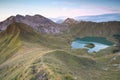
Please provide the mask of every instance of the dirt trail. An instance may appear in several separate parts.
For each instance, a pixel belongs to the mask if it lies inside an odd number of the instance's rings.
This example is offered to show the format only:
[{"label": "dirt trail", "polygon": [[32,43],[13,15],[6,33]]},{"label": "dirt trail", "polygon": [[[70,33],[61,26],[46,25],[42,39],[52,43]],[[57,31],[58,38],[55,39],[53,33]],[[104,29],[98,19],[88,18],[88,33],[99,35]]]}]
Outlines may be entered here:
[{"label": "dirt trail", "polygon": [[45,54],[49,52],[55,51],[56,50],[51,50],[45,47],[37,47],[27,48],[27,47],[20,50],[14,55],[9,59],[7,61],[0,65],[0,67],[2,67],[6,65],[20,64],[21,63],[26,65],[30,64],[37,59],[40,58]]}]

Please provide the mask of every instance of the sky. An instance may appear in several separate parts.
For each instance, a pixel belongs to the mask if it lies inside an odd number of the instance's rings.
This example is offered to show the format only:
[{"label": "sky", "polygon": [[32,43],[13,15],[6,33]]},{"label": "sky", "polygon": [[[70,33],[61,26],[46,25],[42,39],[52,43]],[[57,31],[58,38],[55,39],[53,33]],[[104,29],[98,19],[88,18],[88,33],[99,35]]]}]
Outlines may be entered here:
[{"label": "sky", "polygon": [[77,16],[81,16],[96,15],[107,14],[116,13],[120,13],[120,0],[0,0],[0,21],[5,20],[7,18],[11,16],[14,16],[18,14],[23,15],[33,15],[38,14],[42,15],[46,17],[54,18],[59,17],[64,17],[62,16],[73,18]]}]

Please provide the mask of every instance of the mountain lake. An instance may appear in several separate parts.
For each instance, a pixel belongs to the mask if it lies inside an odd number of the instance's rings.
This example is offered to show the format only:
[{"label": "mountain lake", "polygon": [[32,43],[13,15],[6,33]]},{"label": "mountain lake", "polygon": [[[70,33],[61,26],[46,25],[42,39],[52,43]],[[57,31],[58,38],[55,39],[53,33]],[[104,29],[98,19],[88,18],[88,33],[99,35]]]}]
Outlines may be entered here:
[{"label": "mountain lake", "polygon": [[[76,38],[71,44],[72,49],[80,49],[84,48],[88,49],[89,54],[90,53],[95,52],[97,52],[101,50],[109,47],[113,45],[114,43],[111,42],[106,39],[107,38],[101,37],[85,37],[83,38]],[[91,48],[87,47],[88,43],[89,44],[93,44],[95,46]]]}]

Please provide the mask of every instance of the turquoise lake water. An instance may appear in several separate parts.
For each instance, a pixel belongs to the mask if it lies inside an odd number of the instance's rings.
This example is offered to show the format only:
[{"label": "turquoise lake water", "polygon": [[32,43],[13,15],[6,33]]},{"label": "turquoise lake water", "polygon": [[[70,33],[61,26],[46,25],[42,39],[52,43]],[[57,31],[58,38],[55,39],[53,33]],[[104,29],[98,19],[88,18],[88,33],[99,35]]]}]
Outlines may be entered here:
[{"label": "turquoise lake water", "polygon": [[[71,43],[72,50],[73,49],[80,49],[85,48],[89,50],[87,51],[91,53],[92,52],[97,52],[103,49],[110,47],[112,44],[113,46],[113,43],[109,41],[104,38],[100,37],[95,37],[97,38],[93,37],[95,38],[91,37],[87,37],[85,38],[81,38],[83,39],[77,38]],[[95,45],[96,46],[92,48],[84,47],[88,44],[91,43]]]}]

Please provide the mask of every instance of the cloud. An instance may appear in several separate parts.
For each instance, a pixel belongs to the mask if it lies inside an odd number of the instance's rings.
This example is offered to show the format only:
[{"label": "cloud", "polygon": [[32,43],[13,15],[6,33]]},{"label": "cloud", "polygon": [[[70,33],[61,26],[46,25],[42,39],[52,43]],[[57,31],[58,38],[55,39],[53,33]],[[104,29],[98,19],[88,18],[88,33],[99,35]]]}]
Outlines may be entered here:
[{"label": "cloud", "polygon": [[120,9],[113,9],[106,7],[99,7],[100,9],[106,12],[119,13],[120,13]]},{"label": "cloud", "polygon": [[[28,0],[24,1],[24,5],[23,3],[22,0],[17,0],[19,1],[20,1],[19,4],[16,0],[11,0],[15,2],[16,1],[18,4],[14,3],[11,2],[11,4],[9,3],[2,6],[0,8],[1,15],[0,20],[3,20],[5,18],[9,17],[9,16],[18,14],[25,15],[31,15],[38,14],[42,15],[46,17],[58,17],[63,16],[73,18],[77,16],[81,16],[96,15],[111,13],[120,13],[120,9],[116,8],[119,6],[115,6],[113,7],[114,6],[105,7],[109,5],[102,5],[104,6],[98,5],[94,3],[94,5],[86,2],[83,1],[85,0],[58,0],[60,1],[54,0],[50,0],[52,1],[47,0],[36,0],[37,1],[32,0],[31,2],[28,2]],[[48,3],[47,1],[48,1],[50,2]],[[7,1],[9,0],[5,0]],[[22,1],[22,5],[21,3]],[[41,2],[42,1],[44,2]],[[83,3],[85,4],[82,4]]]},{"label": "cloud", "polygon": [[119,12],[115,10],[108,10],[107,8],[107,10],[100,8],[52,8],[54,9],[49,9],[45,11],[43,11],[43,14],[48,17],[57,17],[64,16],[68,17],[73,18],[77,16],[82,16],[95,15],[106,14],[110,13],[114,13],[117,12],[115,13]]}]

